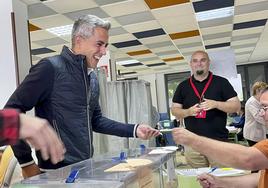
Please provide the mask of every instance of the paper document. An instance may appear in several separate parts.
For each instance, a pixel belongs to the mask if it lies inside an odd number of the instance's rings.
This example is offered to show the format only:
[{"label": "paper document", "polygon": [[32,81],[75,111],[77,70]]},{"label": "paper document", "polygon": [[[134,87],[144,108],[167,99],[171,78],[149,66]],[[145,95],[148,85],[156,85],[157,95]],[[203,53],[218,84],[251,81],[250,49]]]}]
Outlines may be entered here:
[{"label": "paper document", "polygon": [[168,133],[172,132],[173,129],[160,129],[159,131],[162,133]]},{"label": "paper document", "polygon": [[153,150],[148,153],[149,154],[160,154],[171,153],[177,150],[177,146],[168,146],[166,147],[161,147]]},{"label": "paper document", "polygon": [[142,166],[144,166],[148,165],[152,163],[152,161],[148,159],[127,159],[125,163],[120,163],[110,168],[105,170],[105,172],[117,172],[128,171],[135,170],[135,168]]},{"label": "paper document", "polygon": [[[245,173],[245,171],[243,170],[231,168],[217,168],[217,169],[210,173],[211,174],[215,176],[229,176],[241,174]],[[205,168],[189,169],[176,169],[176,173],[180,175],[189,176],[195,176],[199,175],[203,173],[207,173],[211,171],[211,168],[207,168],[209,167]]]}]

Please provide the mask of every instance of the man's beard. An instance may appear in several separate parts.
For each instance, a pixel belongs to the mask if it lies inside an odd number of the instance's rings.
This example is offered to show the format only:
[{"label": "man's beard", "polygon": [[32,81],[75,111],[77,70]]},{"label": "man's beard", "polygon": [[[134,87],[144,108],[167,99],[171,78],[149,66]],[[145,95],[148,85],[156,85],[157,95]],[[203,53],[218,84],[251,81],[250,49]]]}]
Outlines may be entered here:
[{"label": "man's beard", "polygon": [[202,75],[204,72],[204,70],[197,70],[196,73],[198,75]]}]

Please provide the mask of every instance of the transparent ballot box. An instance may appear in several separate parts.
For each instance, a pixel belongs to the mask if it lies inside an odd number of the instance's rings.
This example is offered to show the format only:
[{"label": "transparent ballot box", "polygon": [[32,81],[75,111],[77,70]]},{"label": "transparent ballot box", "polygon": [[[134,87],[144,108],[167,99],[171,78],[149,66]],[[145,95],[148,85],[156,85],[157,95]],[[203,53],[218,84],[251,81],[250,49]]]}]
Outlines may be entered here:
[{"label": "transparent ballot box", "polygon": [[[137,149],[133,150],[128,150],[124,151],[124,158],[120,159],[118,153],[101,155],[81,162],[35,176],[24,180],[21,183],[11,186],[17,188],[27,187],[32,188],[51,187],[92,188],[100,188],[104,187],[119,188],[168,188],[177,187],[177,177],[175,173],[175,151],[170,151],[166,153],[159,153],[149,154],[153,149]],[[124,166],[129,164],[130,161],[149,161],[151,162],[141,166],[136,166],[126,170]]]}]

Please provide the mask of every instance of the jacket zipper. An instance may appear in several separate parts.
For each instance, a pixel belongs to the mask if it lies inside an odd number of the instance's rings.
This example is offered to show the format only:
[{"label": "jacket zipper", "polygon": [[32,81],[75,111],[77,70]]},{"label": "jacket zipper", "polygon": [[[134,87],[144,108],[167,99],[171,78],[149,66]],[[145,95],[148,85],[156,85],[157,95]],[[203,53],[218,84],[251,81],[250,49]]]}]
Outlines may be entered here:
[{"label": "jacket zipper", "polygon": [[52,124],[54,128],[54,129],[59,137],[60,139],[61,140],[62,140],[61,137],[57,124],[56,120],[52,120]]},{"label": "jacket zipper", "polygon": [[87,78],[85,74],[85,72],[83,66],[83,60],[81,64],[82,68],[83,74],[85,86],[86,93],[87,99],[87,110],[86,108],[87,114],[87,123],[89,135],[89,154],[91,158],[92,154],[92,150],[91,137],[90,124],[89,120],[90,122],[89,115],[89,102],[90,100],[89,95],[89,91],[86,79]]}]

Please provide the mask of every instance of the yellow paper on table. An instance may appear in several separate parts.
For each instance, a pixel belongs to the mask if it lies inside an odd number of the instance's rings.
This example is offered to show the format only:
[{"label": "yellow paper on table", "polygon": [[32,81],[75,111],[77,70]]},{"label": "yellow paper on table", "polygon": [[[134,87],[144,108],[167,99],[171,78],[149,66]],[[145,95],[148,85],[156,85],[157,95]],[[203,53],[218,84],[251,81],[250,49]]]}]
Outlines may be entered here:
[{"label": "yellow paper on table", "polygon": [[142,166],[144,166],[152,163],[152,161],[147,159],[129,159],[125,161],[127,162],[125,163],[121,163],[114,166],[110,168],[105,170],[104,172],[117,172],[128,171],[135,170],[135,168]]}]

